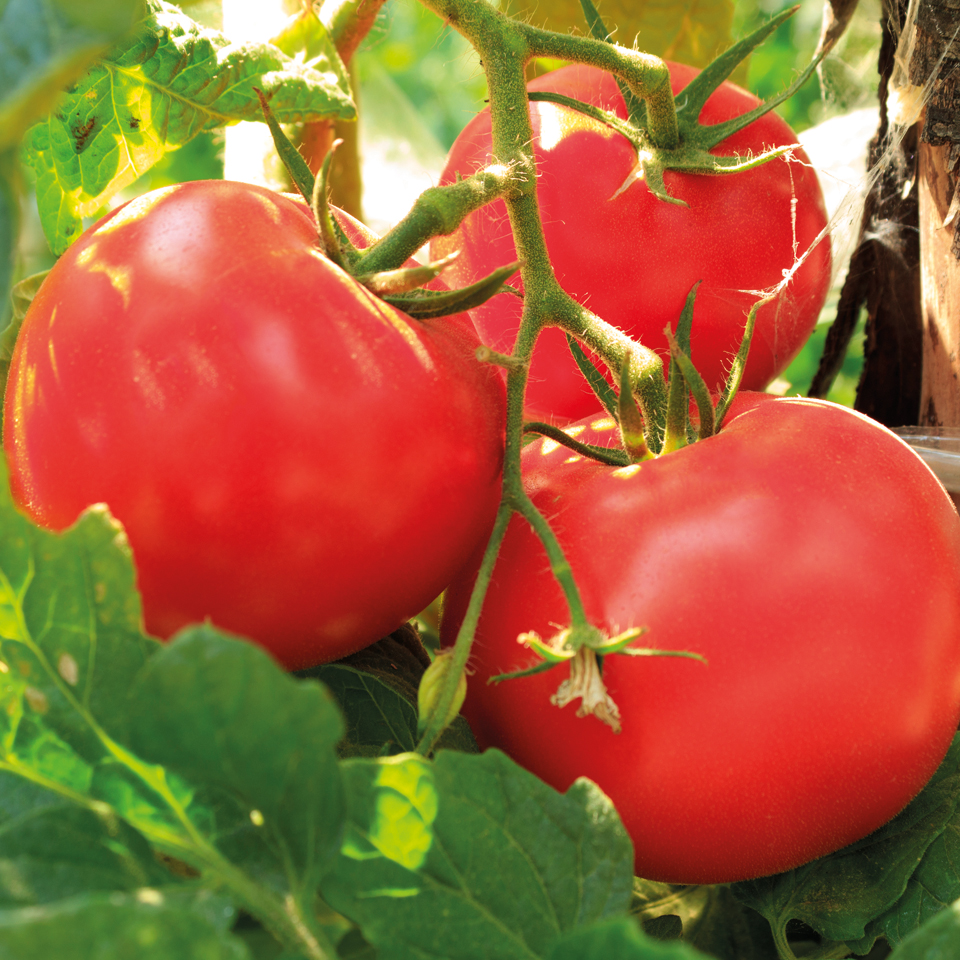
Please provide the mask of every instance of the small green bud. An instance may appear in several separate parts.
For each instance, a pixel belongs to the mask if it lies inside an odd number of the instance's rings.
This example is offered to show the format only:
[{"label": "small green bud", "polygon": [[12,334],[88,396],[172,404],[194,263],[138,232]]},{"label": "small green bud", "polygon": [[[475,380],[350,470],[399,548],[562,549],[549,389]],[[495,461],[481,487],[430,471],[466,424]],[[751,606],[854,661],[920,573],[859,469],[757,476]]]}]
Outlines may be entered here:
[{"label": "small green bud", "polygon": [[[431,715],[435,709],[442,689],[453,667],[452,650],[445,650],[439,652],[421,679],[418,691],[418,727],[421,732],[425,729]],[[462,672],[459,677],[455,695],[443,720],[443,727],[446,728],[456,718],[465,699],[467,690],[466,674]]]}]

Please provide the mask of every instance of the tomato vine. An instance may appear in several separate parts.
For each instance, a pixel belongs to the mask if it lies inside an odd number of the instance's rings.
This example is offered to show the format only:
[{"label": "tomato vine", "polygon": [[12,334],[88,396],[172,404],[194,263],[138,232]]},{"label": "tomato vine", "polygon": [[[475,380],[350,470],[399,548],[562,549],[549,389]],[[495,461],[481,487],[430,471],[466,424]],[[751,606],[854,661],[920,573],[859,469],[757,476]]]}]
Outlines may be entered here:
[{"label": "tomato vine", "polygon": [[[524,426],[524,396],[531,357],[539,335],[548,326],[557,326],[593,351],[635,395],[642,411],[646,446],[654,453],[661,451],[666,431],[667,402],[661,358],[651,349],[640,344],[572,298],[560,287],[551,264],[537,202],[533,133],[527,106],[525,65],[533,58],[546,56],[599,67],[613,74],[636,104],[643,101],[647,123],[642,136],[648,158],[644,169],[655,190],[662,181],[662,170],[678,163],[682,169],[720,173],[725,162],[706,152],[716,141],[695,122],[679,125],[667,66],[662,59],[608,42],[609,34],[589,0],[582,6],[597,37],[561,35],[510,19],[483,0],[423,0],[424,4],[462,34],[478,52],[487,79],[492,130],[492,152],[498,164],[482,172],[470,198],[471,206],[491,175],[507,171],[508,189],[501,180],[483,197],[484,202],[501,193],[507,209],[524,287],[524,301],[519,330],[506,368],[507,418],[502,501],[495,526],[479,569],[475,590],[454,646],[452,664],[432,701],[434,707],[421,722],[423,733],[417,750],[429,754],[439,737],[468,660],[487,585],[509,519],[515,512],[526,518],[544,544],[553,574],[562,586],[570,613],[570,628],[564,635],[564,646],[591,659],[590,647],[606,642],[587,618],[575,578],[551,527],[524,491],[519,468]],[[454,201],[450,191],[464,191],[459,183],[422,197],[413,213],[381,242],[385,250],[398,243],[400,252],[411,252],[429,237],[449,230],[469,213],[468,203]],[[734,46],[701,74],[695,96],[703,99],[790,11]],[[428,210],[435,209],[435,202],[455,204],[455,215],[428,222]],[[807,78],[814,65],[782,96],[786,96]],[[751,162],[760,162],[782,152],[778,150]],[[765,103],[750,118],[773,106]],[[724,135],[739,126],[724,124]]]}]

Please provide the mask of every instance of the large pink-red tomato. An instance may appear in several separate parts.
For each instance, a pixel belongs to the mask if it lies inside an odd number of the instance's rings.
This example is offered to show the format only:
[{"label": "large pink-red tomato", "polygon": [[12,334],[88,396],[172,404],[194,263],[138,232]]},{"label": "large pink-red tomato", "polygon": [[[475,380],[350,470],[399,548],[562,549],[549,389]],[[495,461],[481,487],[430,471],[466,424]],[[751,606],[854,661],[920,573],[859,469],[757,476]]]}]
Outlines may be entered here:
[{"label": "large pink-red tomato", "polygon": [[437,595],[489,530],[499,497],[505,391],[497,374],[475,360],[478,337],[466,314],[420,323],[377,299],[323,255],[308,208],[268,190],[233,182],[207,181],[162,188],[129,202],[89,229],[55,265],[29,309],[15,349],[5,401],[4,443],[16,502],[40,525],[61,530],[91,503],[105,502],[125,526],[135,556],[147,630],[161,637],[203,618],[262,643],[287,667],[302,667],[348,654],[391,631]]},{"label": "large pink-red tomato", "polygon": [[[490,685],[489,677],[529,666],[537,659],[516,642],[521,631],[551,637],[570,617],[541,545],[524,521],[513,518],[497,563],[474,645],[465,712],[482,747],[498,747],[561,791],[582,775],[593,780],[612,798],[634,842],[638,876],[688,884],[735,881],[783,871],[847,845],[886,823],[920,791],[949,748],[960,713],[960,520],[942,487],[922,461],[892,433],[853,411],[820,400],[775,399],[743,406],[717,436],[637,466],[611,468],[581,458],[547,440],[530,445],[522,455],[526,490],[550,521],[573,569],[590,620],[612,636],[631,627],[650,628],[635,646],[697,652],[707,659],[605,657],[602,676],[621,713],[622,732],[617,734],[594,717],[578,718],[574,704],[560,710],[549,702],[566,668]],[[449,643],[463,615],[473,575],[467,572],[448,591],[442,639]],[[578,439],[604,441],[585,421]]]},{"label": "large pink-red tomato", "polygon": [[[666,356],[665,325],[675,328],[689,290],[700,280],[691,339],[692,358],[711,390],[720,384],[741,339],[747,313],[762,291],[777,286],[803,253],[810,253],[774,302],[761,308],[743,383],[744,389],[761,389],[785,369],[812,331],[829,288],[831,260],[828,238],[810,249],[828,223],[818,179],[802,149],[747,172],[718,176],[666,172],[665,181],[670,194],[688,205],[680,206],[657,199],[639,179],[618,195],[637,159],[629,142],[610,128],[564,106],[546,102],[530,103],[538,177],[538,198],[550,260],[562,287],[595,313]],[[591,415],[599,406],[574,364],[562,332],[549,328],[537,342],[525,401],[531,414],[564,422]],[[462,253],[448,275],[463,285],[517,258],[503,201],[496,201],[471,214],[454,234],[434,240],[430,251],[435,258],[460,249]],[[560,93],[626,115],[623,99],[612,76],[594,68],[573,65],[536,79],[528,88]],[[491,115],[485,109],[466,126],[452,148],[440,181],[446,184],[491,162]],[[510,352],[519,323],[521,301],[502,294],[472,313],[483,340],[499,351]],[[757,154],[770,147],[796,143],[796,136],[782,119],[770,112],[713,149],[716,154]],[[752,110],[759,102],[751,93],[726,82],[708,100],[699,117],[704,124],[719,123]],[[698,72],[693,68],[670,62],[672,89],[678,93]]]}]

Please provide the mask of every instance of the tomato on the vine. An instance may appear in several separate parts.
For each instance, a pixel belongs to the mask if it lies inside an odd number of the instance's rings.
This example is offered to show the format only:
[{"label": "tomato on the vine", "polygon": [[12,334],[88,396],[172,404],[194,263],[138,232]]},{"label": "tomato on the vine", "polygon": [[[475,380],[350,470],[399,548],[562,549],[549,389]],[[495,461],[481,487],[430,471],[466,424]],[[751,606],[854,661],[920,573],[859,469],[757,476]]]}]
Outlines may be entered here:
[{"label": "tomato on the vine", "polygon": [[499,500],[505,391],[497,373],[474,358],[479,342],[468,315],[417,322],[380,300],[332,263],[320,250],[316,226],[306,205],[257,186],[207,180],[163,188],[121,206],[86,232],[53,267],[26,316],[12,362],[5,402],[4,440],[15,499],[41,526],[64,529],[90,504],[104,501],[124,525],[135,557],[147,631],[166,638],[188,622],[206,619],[258,641],[290,668],[344,656],[393,630],[436,597],[489,529]]},{"label": "tomato on the vine", "polygon": [[[675,328],[689,290],[700,280],[692,332],[691,357],[711,390],[721,383],[742,336],[747,312],[763,291],[778,285],[803,253],[810,252],[774,301],[760,309],[743,382],[744,389],[761,389],[785,369],[812,331],[829,288],[831,260],[828,238],[812,246],[828,223],[818,179],[801,148],[750,171],[711,176],[666,171],[668,193],[688,206],[657,200],[641,179],[626,185],[637,160],[631,144],[611,128],[570,108],[550,102],[531,102],[538,198],[550,260],[562,288],[597,314],[666,357],[665,325]],[[562,332],[548,328],[535,348],[526,397],[527,408],[536,416],[573,421],[596,411],[597,401],[575,367]],[[499,200],[471,214],[456,232],[432,242],[434,258],[458,250],[462,252],[451,273],[458,283],[468,283],[517,257],[504,204]],[[570,65],[529,83],[529,90],[556,92],[627,116],[623,99],[612,76],[594,68]],[[446,183],[492,162],[490,111],[482,111],[465,127],[452,148],[440,181]],[[743,155],[797,142],[795,135],[782,119],[770,112],[716,146],[713,153]],[[509,352],[519,324],[521,301],[503,294],[486,303],[472,314],[483,339],[496,350]],[[750,111],[760,102],[753,95],[726,82],[707,101],[699,117],[703,124],[719,123]],[[669,63],[673,91],[677,94],[698,72],[689,66]]]},{"label": "tomato on the vine", "polygon": [[[847,408],[805,399],[772,399],[742,407],[716,436],[639,465],[616,469],[586,460],[549,440],[532,444],[523,453],[524,486],[551,523],[577,580],[589,620],[612,637],[633,627],[650,628],[633,646],[699,653],[708,662],[672,657],[604,656],[602,678],[619,709],[623,732],[550,703],[566,668],[489,685],[490,677],[527,668],[538,659],[517,643],[519,634],[533,630],[546,639],[571,620],[542,546],[524,520],[513,518],[496,564],[474,645],[464,711],[482,747],[498,747],[559,790],[585,775],[609,794],[634,842],[637,875],[678,884],[729,882],[783,871],[854,842],[889,820],[919,792],[944,757],[960,717],[960,519],[946,493],[924,463],[891,432]],[[473,575],[468,570],[448,589],[442,637],[449,644],[462,618]],[[602,444],[605,434],[584,421],[577,439]]]}]

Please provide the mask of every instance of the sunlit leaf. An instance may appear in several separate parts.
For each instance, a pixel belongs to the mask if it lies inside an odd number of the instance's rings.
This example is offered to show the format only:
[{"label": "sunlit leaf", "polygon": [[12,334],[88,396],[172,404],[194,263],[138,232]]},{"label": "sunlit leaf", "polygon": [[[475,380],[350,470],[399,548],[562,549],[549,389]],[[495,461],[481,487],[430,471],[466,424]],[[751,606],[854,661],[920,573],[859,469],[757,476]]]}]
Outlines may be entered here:
[{"label": "sunlit leaf", "polygon": [[201,131],[240,120],[260,120],[262,115],[255,89],[260,89],[270,101],[272,111],[280,122],[318,119],[327,116],[351,117],[355,112],[344,81],[342,64],[318,55],[309,64],[292,59],[270,44],[232,44],[221,33],[199,26],[163,0],[150,0],[151,15],[143,22],[130,43],[113,49],[68,92],[57,111],[27,131],[22,155],[35,174],[39,210],[48,241],[55,253],[61,253],[82,232],[82,217],[96,213],[112,195],[135,180],[169,151],[180,147]]},{"label": "sunlit leaf", "polygon": [[15,147],[27,126],[52,107],[63,89],[78,76],[92,61],[129,30],[143,15],[144,0],[75,0],[1,0],[0,5],[0,152]]},{"label": "sunlit leaf", "polygon": [[374,761],[353,759],[342,764],[348,791],[349,824],[336,873],[323,884],[324,898],[337,910],[359,924],[365,938],[377,948],[380,960],[405,960],[425,956],[460,958],[526,958],[543,955],[565,930],[624,912],[629,903],[633,851],[617,815],[605,796],[589,781],[579,781],[562,796],[494,750],[480,756],[441,751],[433,763],[411,754]]}]

